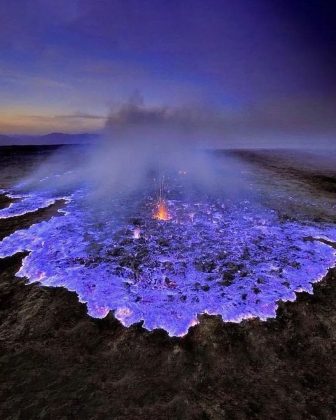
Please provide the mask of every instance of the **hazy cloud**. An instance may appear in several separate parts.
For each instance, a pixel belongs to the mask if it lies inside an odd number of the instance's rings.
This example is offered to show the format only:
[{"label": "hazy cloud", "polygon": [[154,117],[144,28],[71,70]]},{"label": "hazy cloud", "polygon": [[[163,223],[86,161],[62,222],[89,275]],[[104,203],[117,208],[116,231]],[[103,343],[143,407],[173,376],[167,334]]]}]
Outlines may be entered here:
[{"label": "hazy cloud", "polygon": [[311,145],[315,147],[336,146],[336,100],[332,97],[321,97],[317,98],[303,97],[295,97],[272,102],[262,102],[255,105],[224,112],[220,109],[203,105],[198,107],[194,106],[176,108],[172,107],[146,107],[141,99],[134,100],[111,113],[107,121],[106,128],[117,142],[124,137],[138,139],[140,142],[143,137],[150,138],[155,142],[156,130],[160,130],[160,137],[161,141],[171,142],[173,137],[177,141],[189,142],[194,145],[224,148],[229,147],[277,147],[281,146],[298,147]]}]

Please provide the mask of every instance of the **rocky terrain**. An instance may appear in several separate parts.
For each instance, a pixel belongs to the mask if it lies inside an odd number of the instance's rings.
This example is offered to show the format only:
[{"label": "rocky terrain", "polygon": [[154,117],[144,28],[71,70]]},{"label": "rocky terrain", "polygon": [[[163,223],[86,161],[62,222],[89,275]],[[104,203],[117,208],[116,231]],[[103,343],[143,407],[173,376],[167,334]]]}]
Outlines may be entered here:
[{"label": "rocky terrain", "polygon": [[[336,417],[336,270],[331,268],[323,281],[314,285],[314,294],[298,293],[296,302],[281,303],[276,318],[263,322],[256,319],[237,324],[223,323],[219,317],[202,316],[199,325],[193,326],[184,338],[170,338],[164,330],[147,331],[139,324],[126,329],[110,314],[101,320],[89,317],[84,304],[79,303],[76,294],[61,288],[49,288],[36,284],[27,285],[25,280],[14,278],[24,254],[17,254],[13,257],[0,260],[0,418],[5,419],[29,419],[34,418],[57,419],[242,419],[328,419]],[[48,209],[12,219],[0,220],[0,236],[4,237],[17,229],[54,215],[57,209],[53,205]],[[334,200],[333,175],[329,172],[324,179],[318,172],[305,170],[305,182],[329,200]],[[8,164],[1,187],[6,187],[17,175],[18,165]],[[33,155],[24,156],[20,169],[28,171],[34,161]],[[318,215],[332,219],[332,213]],[[3,197],[0,206],[8,205]],[[245,158],[256,160],[250,155]]]}]

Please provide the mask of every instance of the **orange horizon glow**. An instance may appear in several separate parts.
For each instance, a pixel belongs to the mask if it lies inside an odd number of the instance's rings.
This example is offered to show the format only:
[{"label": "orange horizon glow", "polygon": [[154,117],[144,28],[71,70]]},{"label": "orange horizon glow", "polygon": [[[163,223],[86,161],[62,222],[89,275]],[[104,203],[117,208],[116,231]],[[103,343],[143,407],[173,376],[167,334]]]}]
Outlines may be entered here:
[{"label": "orange horizon glow", "polygon": [[59,111],[50,110],[50,113],[44,110],[27,107],[27,109],[15,108],[0,109],[0,134],[15,135],[42,135],[54,132],[71,133],[92,132],[101,130],[104,126],[105,121],[104,117],[91,118],[86,116],[70,112],[64,115]]}]

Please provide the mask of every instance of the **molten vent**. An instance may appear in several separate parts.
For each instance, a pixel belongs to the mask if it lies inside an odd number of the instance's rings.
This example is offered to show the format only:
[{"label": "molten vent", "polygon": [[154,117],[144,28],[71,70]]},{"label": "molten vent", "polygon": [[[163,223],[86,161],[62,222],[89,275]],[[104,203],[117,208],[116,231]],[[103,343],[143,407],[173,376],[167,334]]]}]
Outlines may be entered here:
[{"label": "molten vent", "polygon": [[136,227],[133,232],[133,238],[136,239],[140,239],[141,235],[141,231],[139,227]]},{"label": "molten vent", "polygon": [[154,214],[154,218],[158,220],[165,221],[169,220],[170,218],[168,210],[166,203],[163,199],[160,199],[157,204],[156,206],[156,210]]}]

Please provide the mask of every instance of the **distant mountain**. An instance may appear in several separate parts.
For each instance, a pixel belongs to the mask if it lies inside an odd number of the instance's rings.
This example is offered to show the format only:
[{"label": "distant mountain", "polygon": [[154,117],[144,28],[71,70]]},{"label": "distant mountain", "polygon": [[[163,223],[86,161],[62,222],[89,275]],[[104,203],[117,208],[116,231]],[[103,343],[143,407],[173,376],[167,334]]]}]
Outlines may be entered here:
[{"label": "distant mountain", "polygon": [[75,134],[59,133],[55,132],[44,135],[4,135],[0,134],[0,146],[15,145],[46,145],[69,144],[86,144],[91,143],[97,140],[101,136],[96,133],[79,133]]},{"label": "distant mountain", "polygon": [[9,136],[0,134],[0,146],[3,145],[9,145],[13,144],[13,139]]}]

